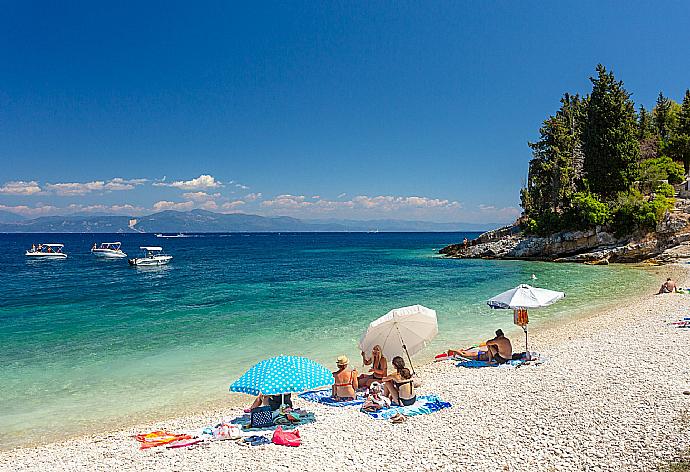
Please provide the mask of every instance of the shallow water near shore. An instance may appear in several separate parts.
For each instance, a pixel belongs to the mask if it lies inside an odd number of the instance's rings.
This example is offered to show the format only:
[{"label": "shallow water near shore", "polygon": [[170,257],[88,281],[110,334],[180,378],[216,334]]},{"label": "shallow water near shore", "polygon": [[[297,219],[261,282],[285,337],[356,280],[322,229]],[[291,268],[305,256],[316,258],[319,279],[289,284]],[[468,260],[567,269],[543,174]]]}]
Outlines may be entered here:
[{"label": "shallow water near shore", "polygon": [[[0,379],[0,448],[51,441],[77,434],[107,430],[215,405],[229,397],[227,386],[247,368],[262,358],[283,353],[305,355],[330,366],[339,353],[358,360],[357,341],[369,322],[396,307],[419,303],[437,310],[440,335],[415,361],[423,362],[442,349],[471,344],[487,338],[498,327],[521,340],[521,330],[512,325],[512,312],[487,308],[485,299],[522,282],[567,292],[566,299],[549,308],[530,312],[530,328],[633,296],[655,284],[655,273],[636,266],[592,266],[514,261],[455,260],[439,258],[434,250],[463,239],[463,233],[294,233],[203,235],[176,239],[158,239],[151,235],[0,235],[0,249],[6,258],[0,268],[4,286],[0,296]],[[130,268],[124,260],[98,260],[88,252],[94,241],[121,240],[125,251],[134,257],[140,245],[161,245],[175,257],[169,266],[146,269]],[[28,261],[22,252],[34,242],[62,242],[69,257],[64,261]]]}]

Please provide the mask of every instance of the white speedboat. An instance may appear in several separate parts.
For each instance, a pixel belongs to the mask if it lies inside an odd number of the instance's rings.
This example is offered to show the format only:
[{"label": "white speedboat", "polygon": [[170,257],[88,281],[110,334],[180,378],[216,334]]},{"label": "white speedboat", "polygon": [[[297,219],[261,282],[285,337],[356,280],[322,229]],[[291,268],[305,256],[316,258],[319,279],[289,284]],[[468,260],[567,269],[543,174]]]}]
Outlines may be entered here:
[{"label": "white speedboat", "polygon": [[172,234],[158,233],[157,232],[156,237],[161,238],[184,238],[189,237],[189,236],[183,233]]},{"label": "white speedboat", "polygon": [[110,258],[123,258],[128,256],[121,249],[121,242],[113,242],[111,243],[101,243],[98,246],[95,242],[91,252],[96,256]]},{"label": "white speedboat", "polygon": [[171,255],[164,254],[162,247],[146,246],[140,247],[144,252],[144,257],[134,258],[128,260],[129,264],[135,266],[155,266],[167,264],[172,259]]},{"label": "white speedboat", "polygon": [[25,255],[31,257],[36,258],[59,259],[63,259],[67,258],[67,254],[63,252],[64,244],[40,244],[37,246],[33,246],[33,244],[31,249],[26,251]]}]

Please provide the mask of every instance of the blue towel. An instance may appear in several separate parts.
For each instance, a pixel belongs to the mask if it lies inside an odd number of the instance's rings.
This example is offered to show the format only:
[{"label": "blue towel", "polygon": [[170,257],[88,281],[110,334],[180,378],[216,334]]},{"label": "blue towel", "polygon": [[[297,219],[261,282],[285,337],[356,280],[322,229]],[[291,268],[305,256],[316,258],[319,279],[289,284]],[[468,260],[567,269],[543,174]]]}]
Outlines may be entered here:
[{"label": "blue towel", "polygon": [[250,414],[245,414],[231,420],[230,423],[240,425],[243,431],[268,431],[275,430],[279,425],[285,430],[290,430],[302,425],[312,423],[315,421],[315,417],[313,413],[300,414],[300,420],[298,423],[282,424],[258,428],[249,427],[250,421]]},{"label": "blue towel", "polygon": [[363,411],[374,419],[388,419],[398,413],[408,416],[415,416],[425,414],[429,414],[452,406],[451,403],[443,401],[436,395],[423,395],[417,396],[417,400],[413,405],[407,406],[393,406],[389,408],[382,409],[375,412]]},{"label": "blue towel", "polygon": [[349,401],[336,401],[331,397],[332,389],[323,389],[325,390],[310,391],[299,394],[298,396],[302,399],[312,402],[320,403],[326,405],[335,407],[358,406],[364,404],[364,398],[360,397],[360,392],[357,399]]},{"label": "blue towel", "polygon": [[456,367],[474,368],[491,367],[516,367],[525,363],[525,360],[510,360],[503,364],[490,363],[484,360],[464,360],[456,364]]}]

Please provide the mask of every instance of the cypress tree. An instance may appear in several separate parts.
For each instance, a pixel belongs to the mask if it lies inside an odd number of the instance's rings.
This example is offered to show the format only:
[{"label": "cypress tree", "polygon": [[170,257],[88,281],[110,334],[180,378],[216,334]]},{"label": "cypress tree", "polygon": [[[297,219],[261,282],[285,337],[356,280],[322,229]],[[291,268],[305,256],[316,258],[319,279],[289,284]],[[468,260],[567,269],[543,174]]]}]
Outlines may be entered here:
[{"label": "cypress tree", "polygon": [[540,130],[540,139],[533,143],[528,143],[533,153],[533,158],[530,162],[528,184],[523,202],[526,211],[535,215],[550,211],[556,212],[569,204],[571,196],[577,189],[577,184],[581,181],[582,155],[580,141],[580,120],[582,101],[578,95],[572,96],[566,93],[561,100],[561,106],[554,116],[550,116],[543,124]]},{"label": "cypress tree", "polygon": [[642,104],[640,107],[638,123],[638,139],[642,141],[653,137],[655,131],[652,116],[646,109]]},{"label": "cypress tree", "polygon": [[665,96],[660,92],[655,106],[653,112],[654,123],[658,133],[664,143],[668,142],[675,130],[677,123],[677,103]]},{"label": "cypress tree", "polygon": [[596,68],[597,78],[590,78],[593,85],[592,91],[589,97],[582,132],[582,141],[585,158],[584,163],[585,175],[591,191],[606,197],[613,196],[618,192],[627,190],[635,175],[639,155],[638,128],[634,106],[629,94],[623,87],[622,81],[616,81],[612,72],[607,72],[604,66],[600,64]]},{"label": "cypress tree", "polygon": [[690,90],[686,90],[683,101],[677,116],[677,124],[675,132],[667,147],[667,151],[671,158],[679,162],[683,163],[686,174],[690,171]]},{"label": "cypress tree", "polygon": [[678,134],[682,134],[690,136],[690,89],[686,89],[686,91],[682,102],[680,111],[678,115]]}]

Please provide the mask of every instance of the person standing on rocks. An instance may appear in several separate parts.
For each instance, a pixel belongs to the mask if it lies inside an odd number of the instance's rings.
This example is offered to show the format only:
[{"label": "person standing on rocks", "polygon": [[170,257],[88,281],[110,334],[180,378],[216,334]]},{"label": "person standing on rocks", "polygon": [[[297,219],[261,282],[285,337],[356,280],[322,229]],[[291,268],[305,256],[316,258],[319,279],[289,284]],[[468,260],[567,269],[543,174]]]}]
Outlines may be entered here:
[{"label": "person standing on rocks", "polygon": [[496,337],[487,341],[486,343],[488,359],[489,362],[495,362],[499,364],[503,364],[512,359],[512,346],[510,340],[506,337],[501,329],[495,330]]}]

